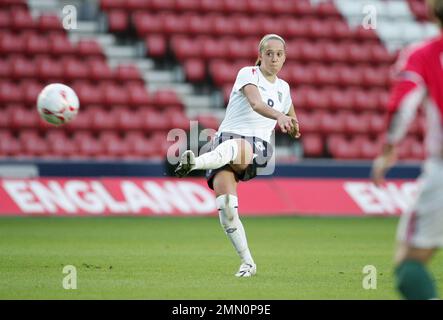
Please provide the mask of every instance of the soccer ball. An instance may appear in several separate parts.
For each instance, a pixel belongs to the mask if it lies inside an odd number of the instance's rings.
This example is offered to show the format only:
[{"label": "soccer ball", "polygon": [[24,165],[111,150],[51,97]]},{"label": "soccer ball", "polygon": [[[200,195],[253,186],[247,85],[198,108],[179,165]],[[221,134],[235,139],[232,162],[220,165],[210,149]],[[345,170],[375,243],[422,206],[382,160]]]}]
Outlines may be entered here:
[{"label": "soccer ball", "polygon": [[49,123],[57,126],[60,125],[65,124],[73,120],[76,116],[79,110],[79,100],[73,89],[63,84],[55,83],[46,86],[40,93],[37,100],[37,109],[42,119]]}]

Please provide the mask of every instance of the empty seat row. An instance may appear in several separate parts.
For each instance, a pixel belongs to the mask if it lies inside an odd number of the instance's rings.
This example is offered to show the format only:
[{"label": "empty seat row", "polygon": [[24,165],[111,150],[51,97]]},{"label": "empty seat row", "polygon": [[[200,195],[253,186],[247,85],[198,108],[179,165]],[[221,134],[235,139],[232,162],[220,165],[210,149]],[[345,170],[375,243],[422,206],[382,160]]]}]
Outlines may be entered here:
[{"label": "empty seat row", "polygon": [[51,33],[50,35],[42,34],[38,34],[35,32],[30,32],[17,34],[9,32],[2,32],[0,35],[0,54],[4,55],[13,54],[25,54],[31,56],[42,54],[51,55],[57,57],[63,55],[88,57],[89,56],[105,57],[103,51],[99,43],[92,39],[84,39],[80,40],[75,44],[69,40],[65,34],[55,33]]},{"label": "empty seat row", "polygon": [[182,12],[186,11],[203,13],[205,14],[213,12],[221,12],[229,14],[234,13],[256,14],[279,15],[285,14],[290,15],[310,15],[324,17],[335,17],[340,15],[332,1],[322,1],[313,6],[309,0],[299,0],[295,1],[279,0],[270,1],[270,2],[259,0],[158,0],[130,0],[126,1],[114,0],[100,0],[100,8],[105,11],[119,9],[127,12],[140,11],[171,11]]},{"label": "empty seat row", "polygon": [[[317,61],[328,62],[367,63],[375,63],[388,64],[394,61],[396,55],[389,53],[380,43],[371,41],[360,43],[349,41],[334,42],[329,40],[325,41],[311,41],[304,39],[297,40],[288,40],[286,43],[286,54],[288,61],[306,61],[313,62]],[[241,59],[255,59],[258,54],[258,45],[260,38],[251,37],[245,38],[230,37],[214,38],[205,36],[193,38],[179,36],[175,36],[171,38],[170,47],[178,60],[183,61],[192,58],[198,58],[207,60],[216,59],[229,59],[230,61]],[[153,36],[148,36],[146,40],[153,39]],[[149,54],[149,41],[147,44]]]},{"label": "empty seat row", "polygon": [[154,134],[148,137],[138,132],[121,137],[113,132],[104,132],[96,137],[89,131],[82,131],[73,133],[72,139],[62,134],[47,137],[41,136],[35,131],[24,131],[17,137],[3,133],[4,137],[0,141],[0,155],[4,157],[27,157],[88,158],[112,158],[139,159],[156,157],[159,158],[164,158],[170,145],[167,141],[165,134]]},{"label": "empty seat row", "polygon": [[[287,64],[280,73],[279,77],[287,81],[293,86],[310,85],[325,86],[329,85],[346,87],[350,86],[359,87],[386,87],[390,85],[392,80],[392,75],[389,68],[385,67],[358,66],[352,67],[345,64],[337,64],[330,66],[319,64],[301,65],[303,64]],[[252,63],[247,64],[241,63],[230,64],[224,61],[215,61],[210,63],[209,68],[209,72],[217,86],[222,87],[226,84],[232,84],[239,70],[245,66],[252,65]]]},{"label": "empty seat row", "polygon": [[[375,113],[364,113],[358,114],[347,111],[343,111],[336,113],[326,112],[322,111],[318,112],[305,112],[299,111],[297,112],[301,127],[302,132],[309,133],[320,133],[326,136],[334,133],[355,134],[365,134],[375,136],[386,131],[386,116]],[[408,131],[412,134],[418,136],[422,136],[425,131],[425,122],[423,117],[418,117],[411,126]]]},{"label": "empty seat row", "polygon": [[40,15],[37,19],[33,19],[33,18],[28,10],[17,10],[4,8],[3,10],[0,6],[0,30],[5,29],[15,31],[32,30],[41,32],[56,31],[64,31],[61,21],[57,15],[51,14],[44,14]]},{"label": "empty seat row", "polygon": [[298,38],[310,38],[338,40],[345,39],[364,39],[377,41],[378,37],[372,30],[359,27],[352,29],[346,22],[339,18],[327,19],[308,17],[297,18],[297,16],[274,17],[270,18],[265,16],[232,15],[228,16],[220,14],[199,15],[195,14],[152,13],[146,12],[142,12],[131,15],[131,20],[138,35],[142,37],[151,34],[162,34],[168,36],[179,34],[193,36],[201,35],[218,36],[237,36],[242,37],[251,36],[260,37],[264,34],[269,33],[276,33],[287,39]]},{"label": "empty seat row", "polygon": [[[145,130],[146,132],[167,131],[171,129],[177,128],[185,130],[189,129],[189,120],[183,112],[183,111],[177,108],[166,109],[165,111],[160,111],[150,108],[145,108],[133,111],[122,108],[116,108],[109,111],[99,108],[87,108],[82,110],[73,121],[63,127],[67,131],[88,130],[96,131],[109,130],[115,130],[124,132],[128,130]],[[0,128],[6,128],[13,129],[18,131],[29,128],[38,129],[44,131],[53,127],[41,120],[36,109],[30,109],[14,107],[15,108],[7,108],[2,113],[3,115],[0,121]]]},{"label": "empty seat row", "polygon": [[[175,91],[168,89],[158,90],[152,93],[148,92],[146,88],[142,85],[137,83],[129,83],[123,86],[119,86],[112,83],[102,82],[97,85],[92,85],[85,83],[74,83],[72,86],[78,96],[82,106],[93,105],[103,105],[108,107],[115,106],[153,106],[161,108],[173,108],[171,107],[183,108],[183,104],[180,98]],[[18,104],[35,105],[36,100],[39,93],[43,87],[43,84],[31,81],[24,82],[19,85],[12,82],[4,81],[0,81],[0,102],[2,105],[18,103]]]},{"label": "empty seat row", "polygon": [[[357,136],[351,139],[347,139],[343,136],[335,135],[327,138],[326,144],[329,152],[335,159],[365,159],[372,160],[379,154],[382,147],[383,139],[382,135],[378,140],[371,140],[364,136]],[[420,160],[424,159],[425,151],[422,141],[413,136],[409,136],[401,142],[398,147],[398,157],[403,160]]]},{"label": "empty seat row", "polygon": [[142,76],[138,68],[132,64],[120,64],[115,69],[111,69],[106,60],[98,59],[83,60],[78,58],[64,57],[61,59],[55,59],[45,56],[34,59],[30,59],[20,56],[15,56],[8,59],[0,60],[0,78],[18,80],[33,78],[38,80],[55,82],[60,81],[64,82],[69,81],[88,79],[92,81],[103,80],[112,80],[123,83],[130,81],[144,83]]}]

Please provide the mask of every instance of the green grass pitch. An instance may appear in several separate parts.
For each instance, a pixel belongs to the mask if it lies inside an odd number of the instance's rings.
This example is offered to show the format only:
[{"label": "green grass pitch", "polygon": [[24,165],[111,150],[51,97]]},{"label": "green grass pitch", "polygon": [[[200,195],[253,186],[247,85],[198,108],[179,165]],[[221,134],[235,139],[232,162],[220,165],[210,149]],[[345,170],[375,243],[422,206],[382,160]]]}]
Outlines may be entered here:
[{"label": "green grass pitch", "polygon": [[[258,272],[255,277],[238,279],[233,276],[239,265],[239,260],[229,240],[222,231],[217,217],[178,218],[166,217],[142,217],[26,218],[9,217],[0,219],[0,299],[283,299],[399,299],[394,289],[392,271],[392,259],[397,218],[384,218],[248,217],[242,218],[248,237],[249,245],[258,266]],[[64,265],[74,265],[77,271],[77,290],[65,290],[61,282],[65,276],[62,272]],[[377,271],[377,289],[368,290],[363,288],[362,282],[365,275],[362,271],[365,265],[374,265]],[[443,287],[443,263],[437,254],[430,267],[435,276],[439,287]]]}]

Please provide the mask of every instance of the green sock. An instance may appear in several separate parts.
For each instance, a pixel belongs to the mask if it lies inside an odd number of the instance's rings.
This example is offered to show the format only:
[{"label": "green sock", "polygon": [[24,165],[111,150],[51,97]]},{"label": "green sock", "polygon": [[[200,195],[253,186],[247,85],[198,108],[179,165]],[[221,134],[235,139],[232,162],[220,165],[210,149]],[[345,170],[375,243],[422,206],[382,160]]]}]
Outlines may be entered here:
[{"label": "green sock", "polygon": [[434,281],[424,265],[420,262],[415,260],[405,260],[395,269],[396,283],[397,289],[405,299],[412,300],[423,300],[437,298],[437,294]]}]

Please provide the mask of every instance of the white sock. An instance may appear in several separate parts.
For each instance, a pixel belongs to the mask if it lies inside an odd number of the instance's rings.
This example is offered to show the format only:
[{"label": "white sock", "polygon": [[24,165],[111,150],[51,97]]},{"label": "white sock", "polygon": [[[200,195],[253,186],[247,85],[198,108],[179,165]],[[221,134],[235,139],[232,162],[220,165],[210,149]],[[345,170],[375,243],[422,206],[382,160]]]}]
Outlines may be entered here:
[{"label": "white sock", "polygon": [[242,263],[254,264],[254,262],[248,247],[245,231],[243,226],[239,218],[238,211],[238,200],[237,196],[225,194],[227,195],[222,195],[216,198],[216,203],[219,213],[220,222],[227,235],[231,241],[241,259]]},{"label": "white sock", "polygon": [[223,142],[219,145],[212,151],[206,153],[200,156],[195,158],[195,165],[192,170],[199,170],[216,169],[221,167],[236,159],[238,152],[238,146],[236,141],[232,139]]}]

